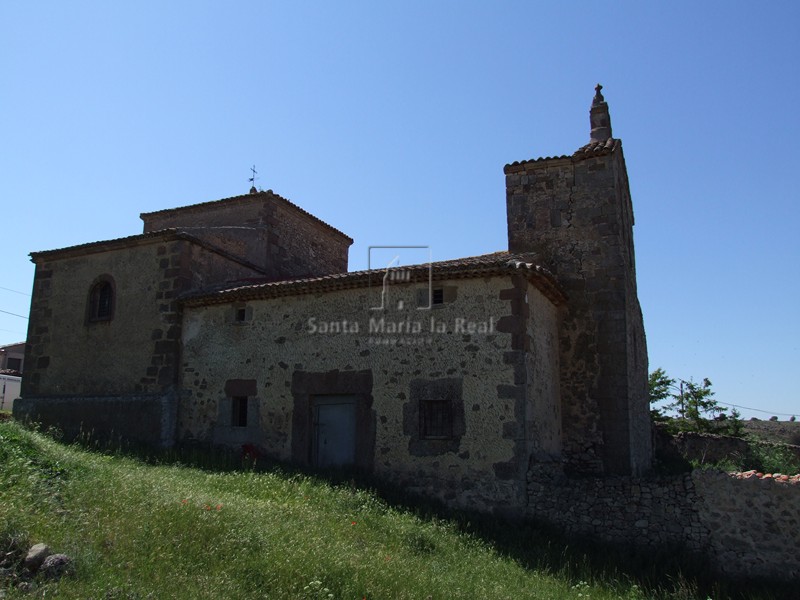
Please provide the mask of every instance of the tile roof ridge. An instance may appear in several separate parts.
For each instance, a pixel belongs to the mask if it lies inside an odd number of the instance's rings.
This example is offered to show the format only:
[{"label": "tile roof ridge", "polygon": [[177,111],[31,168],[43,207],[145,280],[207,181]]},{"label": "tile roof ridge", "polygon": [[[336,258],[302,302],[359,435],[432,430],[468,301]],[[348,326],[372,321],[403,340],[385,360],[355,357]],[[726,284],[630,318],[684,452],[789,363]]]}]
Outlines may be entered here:
[{"label": "tile roof ridge", "polygon": [[187,205],[140,213],[140,217],[143,221],[147,217],[175,212],[191,212],[204,209],[211,206],[233,201],[238,202],[245,202],[249,200],[257,199],[264,196],[274,198],[284,203],[293,209],[352,241],[351,237],[301,207],[290,200],[276,193],[272,189],[268,189],[219,199],[206,201]]},{"label": "tile roof ridge", "polygon": [[[288,279],[284,280],[264,279],[260,281],[246,280],[231,281],[225,284],[188,292],[181,297],[182,301],[192,304],[223,303],[242,297],[253,299],[267,297],[356,288],[369,283],[369,278],[385,269],[371,269]],[[408,270],[419,274],[432,267],[434,280],[441,279],[479,276],[495,273],[500,274],[512,269],[524,270],[537,280],[539,289],[555,303],[561,303],[566,297],[551,271],[533,261],[538,257],[535,253],[510,254],[507,250],[458,259],[398,267],[391,269]],[[428,281],[427,275],[422,275],[422,279],[416,277],[408,282]]]}]

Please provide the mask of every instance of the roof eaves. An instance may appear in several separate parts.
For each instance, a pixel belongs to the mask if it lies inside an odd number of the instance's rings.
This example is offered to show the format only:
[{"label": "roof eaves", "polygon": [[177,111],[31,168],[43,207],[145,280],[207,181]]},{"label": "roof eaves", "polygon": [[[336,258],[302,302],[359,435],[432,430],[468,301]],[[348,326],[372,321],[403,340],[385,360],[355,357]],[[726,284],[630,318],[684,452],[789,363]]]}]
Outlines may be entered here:
[{"label": "roof eaves", "polygon": [[608,138],[607,140],[591,142],[583,146],[577,150],[571,155],[565,155],[549,157],[543,157],[527,160],[513,162],[504,166],[504,173],[509,174],[524,171],[526,167],[534,167],[555,161],[565,161],[576,162],[590,158],[602,156],[609,154],[617,150],[621,145],[621,140],[614,138]]},{"label": "roof eaves", "polygon": [[160,240],[178,239],[184,237],[178,229],[172,228],[107,240],[96,241],[62,248],[28,253],[34,263],[38,260],[59,257],[59,258],[109,250],[140,245],[144,243],[151,243]]},{"label": "roof eaves", "polygon": [[[371,270],[329,275],[319,277],[284,281],[273,281],[192,293],[182,298],[183,303],[188,306],[195,306],[308,294],[364,287],[374,283],[374,276],[382,270]],[[431,279],[436,281],[508,274],[514,270],[524,269],[526,277],[547,297],[557,306],[566,301],[566,296],[551,273],[542,267],[533,263],[513,259],[509,260],[510,255],[506,253],[503,257],[483,262],[475,257],[433,264],[433,272],[429,271],[429,265],[415,265],[399,269],[408,272],[408,283],[424,283]]]}]

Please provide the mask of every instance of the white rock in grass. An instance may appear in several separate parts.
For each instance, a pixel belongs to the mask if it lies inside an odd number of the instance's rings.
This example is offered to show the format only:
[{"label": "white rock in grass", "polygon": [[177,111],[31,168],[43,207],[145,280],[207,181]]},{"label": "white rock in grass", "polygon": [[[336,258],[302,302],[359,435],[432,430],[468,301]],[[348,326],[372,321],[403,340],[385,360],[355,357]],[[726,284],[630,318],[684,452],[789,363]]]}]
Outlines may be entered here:
[{"label": "white rock in grass", "polygon": [[47,557],[51,555],[50,548],[42,542],[31,547],[28,552],[24,561],[24,567],[31,572],[36,572]]}]

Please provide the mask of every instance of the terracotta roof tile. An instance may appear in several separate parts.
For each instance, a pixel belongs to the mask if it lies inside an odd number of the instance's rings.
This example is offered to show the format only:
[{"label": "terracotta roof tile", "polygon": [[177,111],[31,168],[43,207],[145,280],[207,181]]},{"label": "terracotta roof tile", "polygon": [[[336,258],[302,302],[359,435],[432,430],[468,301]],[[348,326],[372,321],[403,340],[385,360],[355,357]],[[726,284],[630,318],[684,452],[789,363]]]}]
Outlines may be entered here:
[{"label": "terracotta roof tile", "polygon": [[156,241],[162,239],[178,239],[181,235],[180,230],[173,228],[149,232],[125,237],[86,243],[62,248],[35,252],[30,253],[31,261],[36,262],[40,259],[45,259],[50,258],[59,254],[83,254],[86,250],[93,251],[100,251],[135,245],[144,242]]},{"label": "terracotta roof tile", "polygon": [[594,141],[578,149],[572,156],[576,158],[581,158],[604,155],[614,151],[620,146],[620,140],[613,138],[609,138],[604,141]]},{"label": "terracotta roof tile", "polygon": [[616,150],[621,147],[621,140],[614,138],[608,138],[607,140],[591,142],[583,146],[577,150],[571,155],[565,155],[549,157],[542,157],[528,160],[518,161],[505,165],[504,170],[506,174],[515,172],[521,170],[526,165],[556,160],[561,160],[576,161],[608,154]]},{"label": "terracotta roof tile", "polygon": [[[234,283],[189,293],[182,298],[185,304],[192,306],[295,295],[364,287],[375,282],[375,274],[382,273],[383,268],[282,281],[267,281],[255,282],[251,280]],[[504,250],[490,254],[431,263],[433,280],[476,277],[497,274],[506,274],[515,269],[524,270],[529,279],[556,305],[563,303],[566,297],[553,275],[546,269],[533,262],[536,257],[532,254],[513,255]],[[410,272],[410,282],[423,282],[428,280],[429,264],[421,264],[394,268],[390,270]]]},{"label": "terracotta roof tile", "polygon": [[139,215],[143,220],[152,215],[161,215],[173,212],[189,212],[228,202],[244,202],[250,199],[266,196],[276,199],[307,217],[346,238],[352,243],[354,240],[341,231],[332,226],[285,198],[275,193],[271,190],[261,191],[210,201],[184,206],[143,213]]}]

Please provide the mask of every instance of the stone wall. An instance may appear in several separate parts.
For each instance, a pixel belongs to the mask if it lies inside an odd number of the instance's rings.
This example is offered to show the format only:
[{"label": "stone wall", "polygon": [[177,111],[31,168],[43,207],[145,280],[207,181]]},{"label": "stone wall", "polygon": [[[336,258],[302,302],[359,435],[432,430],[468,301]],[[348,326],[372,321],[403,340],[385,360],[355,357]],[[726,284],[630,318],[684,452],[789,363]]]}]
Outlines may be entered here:
[{"label": "stone wall", "polygon": [[800,577],[800,483],[796,479],[790,482],[773,479],[762,479],[755,476],[739,477],[720,472],[703,470],[694,472],[692,476],[698,498],[703,499],[697,508],[702,524],[709,530],[708,551],[718,569],[731,576],[755,576],[797,581]]},{"label": "stone wall", "polygon": [[786,452],[794,456],[795,460],[800,461],[800,446],[792,444],[776,443],[752,439],[746,439],[723,435],[694,432],[680,432],[674,435],[669,434],[664,428],[656,426],[655,445],[658,456],[665,459],[674,459],[679,458],[689,461],[696,461],[702,464],[713,464],[725,461],[730,461],[742,468],[754,468],[759,465],[754,450],[762,450]]},{"label": "stone wall", "polygon": [[263,275],[275,280],[346,272],[348,267],[348,251],[352,239],[281,197],[269,191],[248,194],[227,199],[142,214],[145,233],[171,228],[178,228],[208,243],[261,269]]},{"label": "stone wall", "polygon": [[558,328],[560,316],[545,299],[535,292],[532,285],[528,284],[527,291],[528,307],[526,351],[527,369],[526,373],[528,405],[526,429],[530,431],[531,446],[530,452],[537,461],[548,461],[561,456],[562,433],[561,428],[562,408],[559,381],[559,369]]},{"label": "stone wall", "polygon": [[277,270],[284,278],[345,273],[348,269],[348,256],[349,248],[353,241],[348,237],[307,214],[295,209],[294,205],[287,202],[275,202],[271,218],[274,223],[270,229],[269,250]]},{"label": "stone wall", "polygon": [[[165,356],[172,355],[179,336],[176,279],[180,274],[180,242],[165,238],[122,249],[74,256],[48,256],[37,262],[29,325],[27,362],[28,368],[23,382],[22,397],[116,395],[127,393],[153,393],[160,390],[159,378],[170,383],[174,377],[174,363]],[[114,316],[109,320],[90,322],[87,318],[87,302],[93,284],[100,276],[109,276],[114,288]]]},{"label": "stone wall", "polygon": [[[210,283],[255,276],[256,272],[177,235],[167,233],[102,244],[90,249],[69,249],[35,254],[36,268],[30,316],[25,374],[22,391],[23,397],[63,396],[100,396],[162,392],[178,381],[178,361],[181,321],[178,297],[183,292]],[[86,317],[90,291],[99,277],[114,283],[113,318],[94,322]]]},{"label": "stone wall", "polygon": [[116,442],[120,439],[156,446],[166,447],[173,445],[177,406],[177,401],[172,393],[131,395],[120,397],[78,397],[40,398],[30,397],[17,399],[14,405],[14,418],[20,421],[40,424],[44,428],[52,426],[62,431],[65,441],[71,441],[82,435],[89,439]]},{"label": "stone wall", "polygon": [[510,252],[535,252],[539,263],[554,273],[569,298],[560,331],[560,387],[563,411],[563,447],[568,466],[573,472],[635,474],[648,470],[652,459],[647,388],[647,353],[641,312],[637,298],[633,244],[633,215],[621,142],[610,139],[608,148],[572,156],[515,163],[505,166],[509,247]]},{"label": "stone wall", "polygon": [[762,577],[790,580],[800,577],[800,483],[797,479],[784,481],[705,470],[675,476],[645,477],[570,478],[563,475],[559,466],[537,465],[529,471],[529,516],[553,524],[569,534],[597,539],[609,543],[651,548],[684,548],[687,552],[707,555],[716,570],[735,579]]},{"label": "stone wall", "polygon": [[[449,288],[446,303],[431,310],[418,310],[418,297],[425,284],[395,284],[391,290],[392,302],[402,301],[405,308],[374,312],[376,291],[362,288],[250,300],[242,304],[186,305],[184,309],[183,360],[183,389],[187,390],[179,411],[179,440],[230,440],[234,444],[254,443],[275,458],[309,464],[311,460],[310,400],[315,394],[347,394],[357,398],[357,443],[359,465],[421,494],[441,499],[452,505],[490,511],[521,509],[526,504],[525,477],[534,432],[525,425],[532,419],[534,407],[543,406],[536,434],[546,440],[557,439],[558,427],[552,389],[540,380],[541,398],[528,398],[525,352],[527,329],[522,310],[527,292],[541,326],[535,361],[549,361],[554,351],[556,308],[524,280],[513,283],[514,276],[491,276],[434,283]],[[258,423],[252,440],[226,435],[219,427],[225,420],[228,381],[253,381]],[[432,394],[454,403],[453,436],[449,439],[420,439],[418,402]],[[486,328],[481,331],[459,329],[457,318]],[[537,377],[548,377],[553,366],[534,364]],[[236,323],[231,317],[237,308],[245,308],[246,321]],[[370,320],[384,325],[380,331],[371,330]],[[421,331],[414,333],[413,323],[419,322]]]}]

